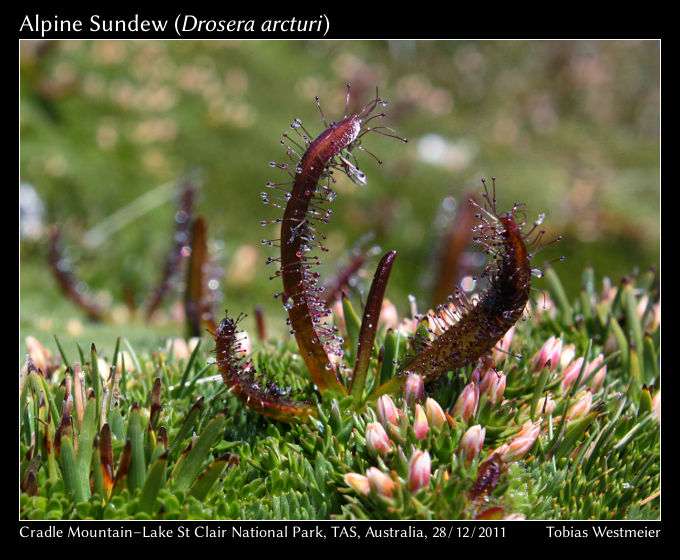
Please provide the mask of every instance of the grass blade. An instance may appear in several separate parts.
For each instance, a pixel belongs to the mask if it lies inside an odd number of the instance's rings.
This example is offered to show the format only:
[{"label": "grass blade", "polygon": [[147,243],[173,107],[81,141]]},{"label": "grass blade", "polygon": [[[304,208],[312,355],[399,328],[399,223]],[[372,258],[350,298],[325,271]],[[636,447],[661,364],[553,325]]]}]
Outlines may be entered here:
[{"label": "grass blade", "polygon": [[190,490],[190,494],[199,500],[203,501],[209,492],[215,484],[226,468],[234,463],[233,459],[235,456],[230,453],[226,454],[214,461],[201,473],[192,486]]},{"label": "grass blade", "polygon": [[146,474],[146,465],[144,451],[144,445],[142,420],[140,408],[138,404],[134,403],[131,409],[128,422],[127,439],[131,445],[131,454],[130,467],[128,475],[128,487],[132,490],[142,487]]},{"label": "grass blade", "polygon": [[174,484],[175,488],[185,490],[189,488],[198,475],[207,457],[214,442],[221,433],[225,420],[225,413],[219,413],[212,419],[201,433],[188,455],[179,467],[174,477]]},{"label": "grass blade", "polygon": [[152,514],[157,496],[160,489],[165,478],[165,473],[168,456],[167,451],[154,461],[148,473],[144,482],[138,504],[138,511],[140,511]]}]

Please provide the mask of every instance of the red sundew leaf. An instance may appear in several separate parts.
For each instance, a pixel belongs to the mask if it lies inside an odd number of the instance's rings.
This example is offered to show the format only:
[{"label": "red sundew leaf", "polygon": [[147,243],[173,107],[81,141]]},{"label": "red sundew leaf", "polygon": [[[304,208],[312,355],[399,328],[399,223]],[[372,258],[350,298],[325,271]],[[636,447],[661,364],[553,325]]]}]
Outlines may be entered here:
[{"label": "red sundew leaf", "polygon": [[499,214],[496,207],[495,194],[491,197],[485,187],[485,208],[478,207],[484,214],[479,216],[483,223],[475,228],[475,241],[495,257],[483,273],[489,280],[489,286],[480,296],[478,300],[470,301],[462,290],[457,290],[455,296],[449,297],[449,303],[438,308],[441,332],[399,373],[403,376],[413,373],[423,375],[426,382],[447,371],[456,370],[475,362],[489,352],[513,325],[522,317],[530,294],[532,270],[530,254],[525,244],[535,230],[522,231],[523,224],[515,221],[516,214],[523,215],[523,206],[517,205],[507,213]]},{"label": "red sundew leaf", "polygon": [[200,336],[203,323],[212,333],[217,327],[206,296],[207,291],[205,270],[208,263],[208,256],[205,219],[200,215],[194,222],[192,232],[191,253],[188,265],[186,287],[184,299],[185,313],[188,334],[190,338]]},{"label": "red sundew leaf", "polygon": [[267,338],[266,322],[265,321],[264,312],[261,306],[257,305],[259,306],[255,306],[254,311],[256,322],[256,330],[258,337],[260,341],[265,342]]},{"label": "red sundew leaf", "polygon": [[[70,430],[74,433],[73,420],[71,415],[72,403],[72,399],[69,395],[65,395],[64,401],[62,407],[62,413],[59,425],[55,431],[54,446],[55,456],[58,458],[61,450],[61,441],[63,430]],[[73,437],[74,441],[77,441],[77,438]]]},{"label": "red sundew leaf", "polygon": [[179,272],[183,262],[186,258],[184,248],[191,243],[192,215],[195,196],[198,188],[198,181],[188,176],[180,185],[178,208],[175,218],[176,225],[173,236],[173,243],[165,262],[159,282],[151,291],[147,297],[146,310],[146,319],[150,320],[160,306],[170,289],[173,280]]},{"label": "red sundew leaf", "polygon": [[499,481],[502,473],[503,465],[502,456],[498,453],[494,453],[490,458],[480,465],[477,472],[477,478],[468,492],[468,496],[470,500],[476,503],[481,501],[485,497],[495,488]]},{"label": "red sundew leaf", "polygon": [[316,414],[316,409],[311,403],[304,401],[296,401],[285,397],[285,392],[276,383],[269,381],[263,376],[257,373],[250,362],[244,358],[240,344],[239,337],[238,324],[241,318],[233,319],[227,315],[220,323],[215,333],[217,365],[223,378],[231,393],[247,406],[257,412],[283,422],[305,422],[312,416]]},{"label": "red sundew leaf", "polygon": [[77,280],[71,268],[71,263],[64,257],[61,241],[61,232],[57,226],[52,226],[48,231],[48,239],[49,247],[48,254],[50,269],[55,277],[64,294],[86,313],[92,320],[102,321],[108,318],[108,312],[104,307],[94,300],[87,288],[83,288],[84,283]]},{"label": "red sundew leaf", "polygon": [[341,269],[337,274],[334,279],[326,284],[324,292],[324,299],[326,306],[330,306],[338,299],[342,297],[344,291],[347,287],[351,278],[362,268],[366,261],[365,254],[353,255],[348,264]]},{"label": "red sundew leaf", "polygon": [[[318,186],[322,177],[330,182],[332,170],[340,170],[356,183],[365,185],[365,175],[350,161],[352,149],[358,147],[361,136],[370,131],[396,137],[384,127],[370,127],[366,125],[373,119],[385,114],[372,115],[377,106],[387,104],[376,95],[359,113],[330,124],[317,138],[310,142],[299,130],[301,123],[294,123],[293,128],[304,142],[304,147],[296,143],[297,147],[306,149],[301,158],[294,147],[287,145],[289,157],[298,160],[293,170],[288,164],[272,164],[289,172],[293,179],[291,190],[285,196],[286,205],[281,222],[279,270],[276,275],[282,277],[284,292],[280,295],[288,311],[290,324],[302,357],[320,392],[331,390],[340,394],[348,394],[339,378],[326,352],[334,351],[338,340],[325,328],[323,322],[329,313],[318,282],[319,273],[312,270],[320,264],[318,257],[306,255],[315,248],[327,250],[321,243],[324,238],[315,227],[320,223],[327,223],[330,213],[321,206],[333,199],[334,193],[326,186]],[[264,193],[264,202],[270,203],[270,197]],[[278,189],[282,186],[271,183],[267,185]]]},{"label": "red sundew leaf", "polygon": [[318,301],[318,295],[313,290],[317,281],[311,278],[310,268],[319,260],[304,256],[310,247],[309,219],[308,215],[313,196],[317,190],[317,185],[328,164],[337,153],[355,140],[360,130],[359,118],[355,115],[327,129],[311,143],[299,164],[300,171],[296,176],[284,214],[281,229],[281,274],[283,282],[285,302],[293,331],[302,356],[317,387],[322,392],[329,388],[343,394],[347,391],[336,376],[315,326],[327,308]]},{"label": "red sundew leaf", "polygon": [[360,399],[364,387],[367,371],[372,353],[385,291],[396,255],[396,251],[391,251],[382,258],[377,268],[366,302],[359,335],[357,352],[350,392],[354,397],[356,401]]},{"label": "red sundew leaf", "polygon": [[[446,234],[440,255],[438,255],[439,266],[433,289],[433,305],[446,300],[452,289],[460,279],[462,269],[461,256],[472,240],[473,225],[476,221],[475,216],[475,207],[471,204],[461,204],[450,221],[450,225]],[[471,199],[473,196],[463,197],[463,200]]]}]

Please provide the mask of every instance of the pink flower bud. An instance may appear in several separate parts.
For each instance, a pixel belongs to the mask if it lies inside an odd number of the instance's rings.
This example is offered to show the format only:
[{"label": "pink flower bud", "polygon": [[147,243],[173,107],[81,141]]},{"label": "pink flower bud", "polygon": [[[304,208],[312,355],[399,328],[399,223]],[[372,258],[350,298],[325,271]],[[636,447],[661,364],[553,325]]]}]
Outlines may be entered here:
[{"label": "pink flower bud", "polygon": [[509,444],[503,455],[503,459],[505,462],[509,462],[517,460],[524,456],[531,448],[537,439],[540,432],[540,420],[533,424],[528,421],[523,427],[520,432]]},{"label": "pink flower bud", "polygon": [[506,333],[498,342],[492,351],[494,360],[496,364],[500,364],[507,356],[515,333],[516,327],[512,326]]},{"label": "pink flower bud", "polygon": [[368,495],[370,492],[370,487],[369,482],[367,477],[356,473],[348,473],[344,475],[344,479],[346,483],[361,495]]},{"label": "pink flower bud", "polygon": [[569,387],[575,382],[578,377],[580,372],[583,365],[584,359],[583,357],[579,357],[579,358],[572,362],[563,370],[562,375],[563,379],[561,384],[563,391]]},{"label": "pink flower bud", "polygon": [[506,376],[501,372],[497,372],[494,370],[490,370],[491,375],[489,384],[487,390],[487,399],[493,404],[499,403],[502,399],[506,385]]},{"label": "pink flower bud", "polygon": [[[590,382],[590,387],[594,393],[596,392],[601,388],[605,378],[607,369],[606,365],[600,368],[593,376]],[[588,363],[588,365],[584,374],[584,379],[587,379],[602,363],[604,359],[604,355],[599,354],[595,359]]]},{"label": "pink flower bud", "polygon": [[425,391],[424,386],[424,382],[422,376],[418,374],[410,374],[407,378],[404,387],[404,397],[409,406],[413,406],[413,404],[422,400]]},{"label": "pink flower bud", "polygon": [[553,412],[556,407],[557,403],[553,400],[552,395],[548,395],[538,400],[534,414],[543,417],[547,417]]},{"label": "pink flower bud", "polygon": [[509,521],[522,521],[526,520],[526,516],[524,514],[518,513],[514,513],[504,516],[502,520]]},{"label": "pink flower bud", "polygon": [[655,393],[652,399],[652,413],[659,421],[661,417],[661,400],[660,389],[655,392]]},{"label": "pink flower bud", "polygon": [[452,410],[452,416],[460,416],[465,422],[475,417],[479,398],[479,390],[475,384],[472,382],[465,386],[465,387],[459,396]]},{"label": "pink flower bud", "polygon": [[474,425],[469,428],[462,437],[459,445],[459,449],[464,462],[469,463],[479,454],[482,448],[484,441],[486,430],[479,425]]},{"label": "pink flower bud", "polygon": [[366,425],[366,431],[365,431],[367,447],[371,455],[384,457],[390,454],[394,449],[394,444],[389,438],[382,425],[376,422],[371,422]]},{"label": "pink flower bud", "polygon": [[381,306],[380,317],[379,319],[383,325],[387,328],[396,329],[399,322],[398,312],[395,305],[388,300],[384,299]]},{"label": "pink flower bud", "polygon": [[28,354],[32,361],[35,367],[39,369],[44,375],[49,375],[49,363],[51,360],[51,353],[42,346],[38,339],[32,336],[27,336],[25,342]]},{"label": "pink flower bud", "polygon": [[560,367],[564,368],[574,359],[576,352],[575,344],[571,343],[563,348],[562,353],[560,357]]},{"label": "pink flower bud", "polygon": [[429,427],[428,421],[424,410],[420,404],[417,404],[416,406],[414,422],[413,427],[415,434],[418,440],[422,440],[427,434],[430,428]]},{"label": "pink flower bud", "polygon": [[407,336],[411,336],[415,334],[418,327],[419,321],[416,319],[408,318],[404,318],[397,326],[397,332]]},{"label": "pink flower bud", "polygon": [[553,370],[557,367],[562,349],[562,339],[551,336],[544,344],[539,352],[534,357],[532,361],[534,371],[539,372],[549,365],[550,369]]},{"label": "pink flower bud", "polygon": [[473,382],[477,385],[479,386],[485,373],[482,368],[478,364],[474,369],[468,380],[468,382]]},{"label": "pink flower bud", "polygon": [[496,377],[498,375],[495,369],[489,368],[482,372],[480,377],[478,381],[475,381],[479,389],[480,395],[486,393]]},{"label": "pink flower bud", "polygon": [[[187,343],[185,339],[177,337],[176,338],[168,339],[166,342],[166,352],[169,353],[172,351],[174,357],[178,360],[186,360],[191,356],[191,352]],[[127,358],[126,363],[127,365]]]},{"label": "pink flower bud", "polygon": [[415,492],[420,489],[429,486],[429,483],[431,471],[431,460],[428,452],[426,451],[416,450],[410,460],[409,464],[407,480],[408,488],[410,492]]},{"label": "pink flower bud", "polygon": [[591,408],[592,404],[592,393],[588,390],[582,394],[579,398],[570,408],[567,414],[567,418],[570,420],[574,420],[582,417],[588,414]]},{"label": "pink flower bud", "polygon": [[396,483],[386,474],[377,468],[375,467],[368,467],[366,475],[370,489],[376,493],[379,496],[391,498],[393,496]]},{"label": "pink flower bud", "polygon": [[379,420],[383,427],[387,429],[389,425],[398,426],[399,424],[399,412],[396,406],[392,400],[388,395],[383,395],[378,398],[377,405],[377,415]]},{"label": "pink flower bud", "polygon": [[441,429],[446,422],[447,421],[445,412],[437,402],[433,399],[428,397],[425,403],[425,411],[429,424],[436,429]]}]

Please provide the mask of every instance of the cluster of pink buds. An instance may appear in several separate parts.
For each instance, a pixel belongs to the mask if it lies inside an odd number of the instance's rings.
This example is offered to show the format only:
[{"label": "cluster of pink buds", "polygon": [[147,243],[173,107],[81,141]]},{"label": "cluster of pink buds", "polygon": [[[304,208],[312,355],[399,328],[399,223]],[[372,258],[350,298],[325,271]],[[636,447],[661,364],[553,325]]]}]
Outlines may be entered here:
[{"label": "cluster of pink buds", "polygon": [[[401,441],[408,425],[408,419],[405,413],[397,407],[391,397],[383,394],[377,401],[377,414],[379,423],[367,423],[366,438],[368,447],[372,454],[384,456],[390,446],[385,441],[392,437]],[[446,422],[453,422],[435,400],[427,397],[424,406],[419,403],[415,404],[414,422],[412,426],[417,439],[423,440],[431,428],[440,430]],[[370,440],[369,437],[369,425],[370,427]]]},{"label": "cluster of pink buds", "polygon": [[[532,369],[536,372],[540,372],[546,367],[555,372],[561,367],[562,391],[567,389],[577,380],[585,360],[582,356],[575,359],[575,344],[564,345],[559,337],[551,336],[531,360]],[[594,393],[601,388],[605,378],[607,369],[604,365],[591,378],[588,386]],[[586,365],[581,383],[587,380],[600,365],[605,358],[600,354]]]},{"label": "cluster of pink buds", "polygon": [[[366,446],[371,456],[379,460],[388,460],[398,449],[398,445],[408,442],[408,433],[412,427],[417,440],[423,440],[431,430],[440,431],[446,423],[452,424],[453,420],[434,399],[427,397],[423,404],[416,401],[424,399],[424,390],[421,377],[413,375],[405,393],[404,401],[412,400],[414,412],[412,425],[409,421],[409,417],[406,412],[398,407],[390,396],[384,395],[378,398],[376,408],[378,421],[366,423],[365,434]],[[387,474],[376,467],[369,467],[365,474],[347,473],[344,477],[346,484],[363,496],[373,495],[385,499],[393,499],[399,479],[395,473]],[[428,451],[414,448],[408,463],[408,474],[403,482],[408,492],[413,493],[429,486],[431,474],[431,459]],[[469,442],[477,450],[469,452],[478,455],[484,435],[483,431],[481,441]]]},{"label": "cluster of pink buds", "polygon": [[541,421],[534,422],[528,421],[522,426],[520,431],[514,439],[508,443],[502,445],[491,454],[499,453],[504,462],[512,462],[518,460],[526,455],[535,443],[540,433],[541,427]]},{"label": "cluster of pink buds", "polygon": [[[605,366],[600,367],[604,359],[603,355],[600,354],[592,360],[586,363],[585,370],[581,379],[581,385],[599,368],[597,372],[592,377],[589,383],[589,387],[593,392],[597,392],[602,386],[606,375],[607,367]],[[563,369],[561,386],[563,391],[567,390],[569,387],[575,383],[580,373],[584,363],[584,358],[580,357],[570,363]]]},{"label": "cluster of pink buds", "polygon": [[506,375],[501,371],[497,371],[494,366],[494,362],[486,362],[482,361],[473,371],[470,377],[469,382],[475,383],[479,391],[479,396],[486,396],[487,400],[492,404],[501,404],[506,386]]},{"label": "cluster of pink buds", "polygon": [[[357,473],[348,473],[344,475],[345,483],[364,497],[374,493],[377,497],[390,499],[394,497],[395,491],[399,483],[395,474],[390,475],[375,467],[369,467],[364,475]],[[428,451],[414,450],[408,464],[408,473],[405,482],[406,487],[411,494],[429,486],[431,474],[431,459]]]}]

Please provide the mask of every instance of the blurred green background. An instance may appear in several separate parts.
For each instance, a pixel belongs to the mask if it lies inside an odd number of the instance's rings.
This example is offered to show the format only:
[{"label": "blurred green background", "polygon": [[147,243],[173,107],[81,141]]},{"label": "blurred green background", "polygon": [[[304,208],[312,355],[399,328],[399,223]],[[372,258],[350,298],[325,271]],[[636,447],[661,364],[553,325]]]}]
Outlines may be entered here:
[{"label": "blurred green background", "polygon": [[[328,121],[343,118],[347,82],[352,84],[352,110],[372,99],[376,86],[389,103],[384,122],[410,141],[406,144],[374,134],[364,137],[364,146],[385,163],[358,154],[369,183],[364,188],[339,178],[331,223],[324,230],[330,252],[323,257],[322,277],[332,276],[354,245],[370,230],[376,235],[370,243],[399,253],[386,296],[405,314],[410,293],[428,306],[442,212],[480,191],[481,179],[496,176],[500,209],[525,201],[529,220],[545,212],[546,240],[563,234],[563,241],[538,255],[537,264],[565,254],[567,261],[555,265],[571,297],[576,295],[584,265],[593,263],[598,280],[607,275],[616,283],[622,276],[660,264],[660,43],[654,41],[67,41],[20,41],[20,171],[21,175],[20,304],[20,339],[32,334],[53,347],[53,333],[70,349],[73,341],[113,346],[117,335],[148,344],[184,332],[181,322],[160,322],[151,327],[124,312],[125,291],[135,294],[138,304],[156,282],[172,237],[175,207],[173,182],[192,169],[200,168],[203,182],[195,210],[206,217],[213,256],[222,268],[220,307],[251,315],[255,304],[265,307],[270,328],[285,330],[284,311],[273,295],[281,287],[264,260],[274,252],[259,241],[279,236],[274,226],[262,227],[259,222],[281,216],[277,210],[260,202],[266,181],[286,181],[286,174],[268,164],[287,160],[280,139],[296,116],[314,136],[323,128],[314,97],[319,96]],[[63,298],[48,270],[44,227],[54,222],[62,226],[68,254],[80,277],[117,310],[113,324],[92,325],[78,308]],[[123,224],[114,218],[122,208],[140,212],[144,201],[152,203],[140,217]],[[377,263],[377,254],[366,268],[370,278]]]}]

